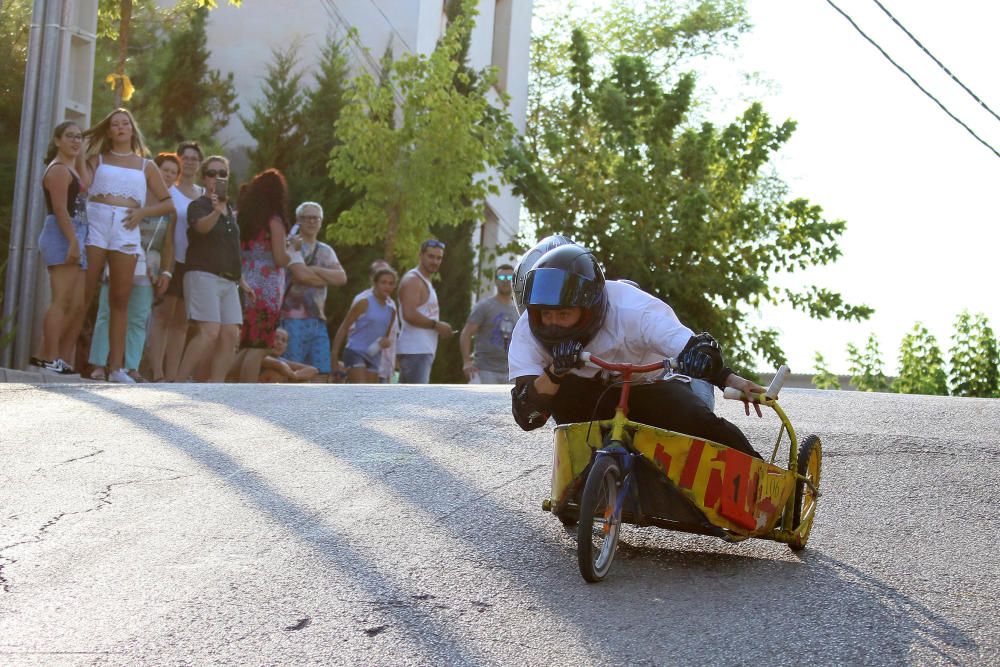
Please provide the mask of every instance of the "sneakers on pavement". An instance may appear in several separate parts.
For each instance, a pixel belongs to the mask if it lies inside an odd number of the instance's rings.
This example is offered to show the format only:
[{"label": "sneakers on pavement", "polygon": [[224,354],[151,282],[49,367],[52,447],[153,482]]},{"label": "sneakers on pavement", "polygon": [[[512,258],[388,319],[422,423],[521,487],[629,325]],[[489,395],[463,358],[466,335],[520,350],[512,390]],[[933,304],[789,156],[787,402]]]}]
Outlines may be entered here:
[{"label": "sneakers on pavement", "polygon": [[130,377],[126,369],[121,368],[111,372],[108,376],[108,382],[127,384],[134,384],[136,383],[134,379]]},{"label": "sneakers on pavement", "polygon": [[73,368],[63,360],[58,358],[49,362],[43,362],[41,369],[48,372],[64,375],[71,375],[76,374]]}]

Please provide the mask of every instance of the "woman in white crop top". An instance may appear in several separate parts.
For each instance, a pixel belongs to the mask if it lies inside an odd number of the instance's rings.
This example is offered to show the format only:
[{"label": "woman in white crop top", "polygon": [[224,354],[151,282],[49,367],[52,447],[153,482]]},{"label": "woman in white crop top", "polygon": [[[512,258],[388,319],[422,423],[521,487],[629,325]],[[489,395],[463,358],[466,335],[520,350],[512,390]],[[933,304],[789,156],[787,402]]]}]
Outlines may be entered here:
[{"label": "woman in white crop top", "polygon": [[[138,226],[143,218],[169,215],[174,212],[174,206],[158,168],[143,156],[149,153],[130,111],[120,108],[113,111],[95,126],[84,132],[87,159],[85,164],[92,177],[87,208],[89,229],[86,247],[88,266],[86,280],[85,303],[91,304],[106,264],[109,269],[109,380],[115,382],[134,383],[124,368],[124,359],[128,304],[136,265],[142,251]],[[146,206],[148,190],[152,204]]]}]

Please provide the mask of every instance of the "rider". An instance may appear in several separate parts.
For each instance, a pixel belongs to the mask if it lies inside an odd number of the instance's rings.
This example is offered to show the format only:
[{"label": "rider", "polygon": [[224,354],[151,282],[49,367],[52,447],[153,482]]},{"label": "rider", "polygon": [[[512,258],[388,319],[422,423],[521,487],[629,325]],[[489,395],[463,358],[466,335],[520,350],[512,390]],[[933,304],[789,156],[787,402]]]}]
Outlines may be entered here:
[{"label": "rider", "polygon": [[[594,367],[583,367],[579,355],[585,350],[610,363],[651,364],[669,357],[677,358],[682,374],[707,379],[720,388],[730,387],[755,394],[766,389],[734,373],[724,364],[720,348],[709,334],[695,334],[680,322],[668,304],[626,283],[606,280],[592,252],[571,243],[547,251],[526,275],[522,298],[523,313],[513,332],[509,350],[509,376],[516,381],[512,393],[512,410],[517,424],[526,431],[541,427],[551,414],[559,424],[611,418],[619,401],[620,385]],[[640,384],[644,377],[637,374],[630,394],[629,415],[638,422],[718,442],[760,458],[738,427],[714,414],[693,393],[686,382],[674,381]]]}]

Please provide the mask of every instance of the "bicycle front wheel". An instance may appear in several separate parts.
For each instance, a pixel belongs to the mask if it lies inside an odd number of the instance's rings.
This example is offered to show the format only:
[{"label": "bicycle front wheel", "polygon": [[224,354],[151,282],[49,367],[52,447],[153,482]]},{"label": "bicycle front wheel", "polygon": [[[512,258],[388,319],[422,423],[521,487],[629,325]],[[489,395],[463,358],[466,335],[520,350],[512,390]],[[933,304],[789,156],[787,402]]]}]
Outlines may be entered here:
[{"label": "bicycle front wheel", "polygon": [[609,572],[616,550],[620,532],[621,516],[620,511],[617,521],[614,516],[615,506],[622,482],[621,468],[612,456],[604,455],[597,458],[587,478],[580,504],[578,530],[578,560],[581,573],[585,580],[592,583],[601,581]]}]

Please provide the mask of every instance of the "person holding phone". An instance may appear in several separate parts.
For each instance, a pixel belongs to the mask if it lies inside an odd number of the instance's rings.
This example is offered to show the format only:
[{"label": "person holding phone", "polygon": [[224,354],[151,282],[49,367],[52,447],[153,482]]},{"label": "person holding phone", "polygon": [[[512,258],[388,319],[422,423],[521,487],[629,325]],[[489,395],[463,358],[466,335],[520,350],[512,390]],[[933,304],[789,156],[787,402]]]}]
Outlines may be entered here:
[{"label": "person holding phone", "polygon": [[222,382],[233,363],[243,318],[239,295],[241,287],[245,289],[248,299],[253,299],[253,293],[246,290],[242,279],[239,230],[228,196],[229,162],[224,156],[209,156],[202,164],[201,171],[204,194],[190,204],[187,211],[188,229],[188,242],[184,280],[184,292],[188,318],[196,328],[195,334],[184,352],[177,375],[177,381],[189,381],[203,360],[210,361],[207,381]]}]

